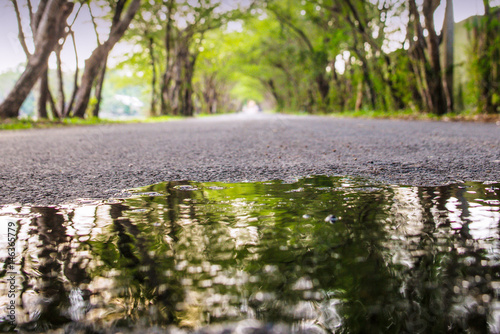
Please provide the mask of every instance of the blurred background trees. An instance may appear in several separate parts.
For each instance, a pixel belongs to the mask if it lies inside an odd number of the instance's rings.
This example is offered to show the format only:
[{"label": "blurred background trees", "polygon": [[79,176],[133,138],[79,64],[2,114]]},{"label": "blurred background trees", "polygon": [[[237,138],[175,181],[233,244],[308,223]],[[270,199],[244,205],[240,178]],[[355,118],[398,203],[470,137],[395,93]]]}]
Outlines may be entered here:
[{"label": "blurred background trees", "polygon": [[[493,114],[500,114],[499,71],[500,61],[499,8],[484,0],[485,13],[455,24],[453,0],[242,0],[238,1],[184,0],[128,0],[112,1],[102,0],[78,1],[42,0],[35,9],[30,1],[10,0],[9,10],[17,17],[20,43],[29,61],[17,71],[5,71],[1,76],[11,84],[2,84],[0,112],[2,118],[35,113],[42,118],[132,115],[174,115],[191,116],[198,113],[215,113],[237,111],[250,100],[256,101],[262,108],[288,112],[327,113],[349,110],[370,110],[427,112],[439,115],[467,110]],[[83,66],[70,70],[62,66],[61,49],[75,49],[82,40],[73,26],[83,13],[91,13],[86,38],[95,33],[97,45]],[[67,9],[42,29],[36,18],[49,16],[44,7],[54,3]],[[436,9],[446,7],[444,22],[436,22]],[[23,31],[23,15],[29,15],[31,35]],[[38,37],[49,30],[57,32],[51,40]],[[117,42],[122,53],[112,51]]]}]

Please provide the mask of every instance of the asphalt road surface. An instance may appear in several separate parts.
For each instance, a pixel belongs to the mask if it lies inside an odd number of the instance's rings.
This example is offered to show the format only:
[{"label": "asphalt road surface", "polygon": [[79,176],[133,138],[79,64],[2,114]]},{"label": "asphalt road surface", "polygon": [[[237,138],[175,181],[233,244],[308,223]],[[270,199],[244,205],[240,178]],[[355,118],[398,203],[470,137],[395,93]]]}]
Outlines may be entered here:
[{"label": "asphalt road surface", "polygon": [[149,124],[125,124],[0,132],[0,204],[30,203],[36,205],[54,205],[82,198],[118,198],[126,189],[172,180],[217,181],[256,181],[276,179],[291,180],[309,175],[345,175],[365,177],[375,182],[411,185],[439,185],[467,181],[500,181],[500,126],[496,124],[347,119],[326,117],[271,115],[260,114],[247,116],[241,114]]}]

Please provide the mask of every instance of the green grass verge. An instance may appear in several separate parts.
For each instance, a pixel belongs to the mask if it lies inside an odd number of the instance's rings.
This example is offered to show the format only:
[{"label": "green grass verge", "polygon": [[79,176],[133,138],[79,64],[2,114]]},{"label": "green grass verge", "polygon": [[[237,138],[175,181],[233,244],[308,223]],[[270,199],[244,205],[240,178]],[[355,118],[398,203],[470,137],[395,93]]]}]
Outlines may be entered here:
[{"label": "green grass verge", "polygon": [[113,120],[97,118],[89,118],[85,119],[77,118],[67,118],[60,120],[51,120],[43,119],[39,120],[29,119],[6,119],[0,121],[0,130],[8,130],[37,129],[72,126],[87,126],[91,125],[114,124],[137,123],[152,123],[170,121],[183,118],[179,116],[160,116],[158,117],[153,117],[124,120]]},{"label": "green grass verge", "polygon": [[[361,110],[359,111],[347,111],[327,113],[321,113],[317,115],[345,118],[359,118],[382,119],[392,119],[415,120],[455,121],[487,122],[500,122],[500,115],[494,115],[484,114],[469,110],[458,113],[449,113],[445,115],[438,115],[410,110],[391,111],[371,110]],[[305,112],[285,112],[289,114],[302,115],[307,115]]]},{"label": "green grass verge", "polygon": [[115,121],[103,119],[93,118],[87,119],[71,118],[67,118],[62,120],[50,120],[42,119],[44,120],[24,119],[6,119],[0,121],[0,130],[20,130],[24,129],[45,128],[49,128],[69,126],[84,125],[109,124],[116,123],[120,123],[119,121]]}]

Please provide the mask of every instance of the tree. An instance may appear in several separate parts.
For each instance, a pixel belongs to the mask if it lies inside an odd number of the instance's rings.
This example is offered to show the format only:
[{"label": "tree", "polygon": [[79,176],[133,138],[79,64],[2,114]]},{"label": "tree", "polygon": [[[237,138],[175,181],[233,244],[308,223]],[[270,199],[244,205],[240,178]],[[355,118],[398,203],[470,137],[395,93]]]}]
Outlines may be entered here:
[{"label": "tree", "polygon": [[447,101],[447,108],[451,113],[454,109],[454,27],[455,25],[454,20],[454,16],[453,1],[447,0],[446,5],[446,9],[444,22],[443,29],[443,39],[444,49],[443,60],[445,92]]},{"label": "tree", "polygon": [[218,1],[202,0],[186,3],[169,0],[166,8],[165,37],[165,65],[161,85],[161,113],[188,116],[192,116],[194,112],[193,95],[193,76],[202,41],[206,32],[221,27],[224,23],[238,15],[239,11],[224,8],[225,3]]},{"label": "tree", "polygon": [[114,8],[114,13],[113,20],[108,38],[105,42],[97,46],[90,56],[85,62],[85,66],[80,85],[76,93],[73,111],[73,116],[83,118],[85,116],[93,84],[98,76],[101,69],[102,70],[108,55],[114,45],[118,42],[125,32],[140,6],[141,0],[131,0],[126,12],[122,15],[122,13],[125,7],[127,0],[119,0]]},{"label": "tree", "polygon": [[6,98],[0,105],[0,118],[14,117],[18,117],[19,113],[19,109],[38,79],[47,68],[47,61],[49,56],[57,46],[60,38],[65,34],[65,29],[67,25],[66,21],[73,9],[74,4],[66,0],[49,0],[45,1],[41,1],[36,15],[41,17],[37,26],[34,41],[35,49],[32,55],[29,56],[27,65],[23,73],[16,83],[14,87]]},{"label": "tree", "polygon": [[[313,66],[314,79],[319,95],[319,100],[324,106],[328,105],[329,101],[330,82],[326,76],[327,72],[324,70],[328,64],[328,54],[325,46],[328,42],[327,36],[324,36],[322,41],[320,40],[317,46],[314,45],[310,38],[306,33],[309,29],[304,29],[300,27],[300,25],[307,27],[309,22],[292,17],[299,11],[295,10],[289,11],[288,13],[274,3],[268,6],[269,10],[273,13],[283,26],[291,30],[291,33],[296,36],[304,47],[303,51],[307,54]],[[277,63],[276,66],[285,70],[285,65]]]},{"label": "tree", "polygon": [[421,24],[420,14],[415,0],[409,0],[409,8],[410,16],[409,25],[413,25],[413,27],[408,27],[409,31],[414,32],[409,41],[410,45],[410,54],[414,62],[414,71],[418,74],[420,89],[426,111],[441,115],[448,111],[448,106],[443,81],[443,77],[441,68],[439,44],[440,40],[435,28],[433,15],[440,3],[440,0],[424,0],[422,8],[422,12],[425,24],[425,28],[428,34],[427,39],[424,36],[424,30]]},{"label": "tree", "polygon": [[483,112],[491,114],[500,113],[500,33],[500,9],[495,9],[491,8],[488,0],[483,0],[485,11],[484,17],[476,19],[473,25],[473,64],[471,73],[474,80],[477,84],[475,88],[476,90],[478,109]]}]

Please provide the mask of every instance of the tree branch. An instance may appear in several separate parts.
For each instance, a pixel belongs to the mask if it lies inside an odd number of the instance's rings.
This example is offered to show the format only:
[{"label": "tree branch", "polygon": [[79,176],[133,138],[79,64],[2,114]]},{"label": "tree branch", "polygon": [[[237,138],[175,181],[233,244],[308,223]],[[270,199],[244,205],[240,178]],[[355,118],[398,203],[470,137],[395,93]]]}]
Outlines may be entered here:
[{"label": "tree branch", "polygon": [[87,4],[89,11],[89,12],[93,26],[97,42],[98,47],[99,46],[101,45],[98,31],[97,30],[97,24],[95,20],[95,16],[93,15],[92,10],[90,4],[91,3],[87,3]]},{"label": "tree branch", "polygon": [[309,51],[314,52],[314,48],[312,44],[307,36],[301,29],[297,27],[293,24],[286,18],[279,13],[276,9],[270,8],[271,11],[275,14],[279,21],[291,28],[305,43],[308,47]]},{"label": "tree branch", "polygon": [[33,17],[31,24],[31,27],[33,35],[33,39],[35,39],[37,34],[38,28],[47,4],[48,0],[41,0],[39,4],[36,12]]},{"label": "tree branch", "polygon": [[31,55],[26,44],[26,39],[23,30],[22,25],[20,12],[18,7],[17,0],[11,0],[12,4],[13,4],[16,15],[18,27],[18,38],[27,58],[29,58]]},{"label": "tree branch", "polygon": [[31,27],[33,27],[33,10],[31,2],[31,0],[27,0],[27,4],[29,12],[30,26]]},{"label": "tree branch", "polygon": [[69,33],[70,34],[72,38],[74,51],[75,55],[75,59],[76,67],[75,71],[73,87],[73,91],[70,100],[65,109],[62,113],[62,116],[65,117],[68,115],[72,108],[76,95],[76,93],[78,89],[78,78],[79,74],[78,59],[78,55],[77,51],[75,38],[74,33],[71,29]]}]

